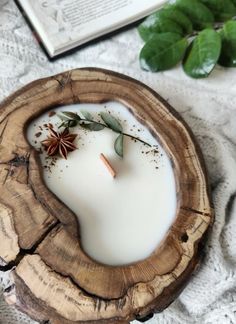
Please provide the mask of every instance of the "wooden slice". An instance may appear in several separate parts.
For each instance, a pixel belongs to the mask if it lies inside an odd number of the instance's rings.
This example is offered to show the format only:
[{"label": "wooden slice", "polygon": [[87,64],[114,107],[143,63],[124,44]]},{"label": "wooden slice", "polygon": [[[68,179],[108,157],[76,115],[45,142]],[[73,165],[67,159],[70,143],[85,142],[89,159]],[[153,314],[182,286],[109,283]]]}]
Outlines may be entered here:
[{"label": "wooden slice", "polygon": [[[198,146],[191,132],[179,115],[161,98],[153,91],[141,83],[123,75],[104,70],[87,68],[74,70],[31,83],[8,98],[0,106],[0,260],[1,270],[13,267],[12,276],[15,284],[6,291],[6,300],[37,320],[49,320],[53,323],[128,323],[133,319],[141,319],[154,312],[163,310],[175,299],[184,287],[199,262],[206,233],[213,221],[213,211],[211,206],[204,162]],[[81,248],[77,218],[44,184],[38,154],[29,144],[26,138],[26,128],[30,121],[53,107],[76,103],[98,103],[116,99],[126,105],[136,118],[149,128],[152,133],[164,147],[171,160],[175,174],[178,203],[175,220],[162,243],[147,259],[130,265],[114,267],[98,264],[87,256]]]}]

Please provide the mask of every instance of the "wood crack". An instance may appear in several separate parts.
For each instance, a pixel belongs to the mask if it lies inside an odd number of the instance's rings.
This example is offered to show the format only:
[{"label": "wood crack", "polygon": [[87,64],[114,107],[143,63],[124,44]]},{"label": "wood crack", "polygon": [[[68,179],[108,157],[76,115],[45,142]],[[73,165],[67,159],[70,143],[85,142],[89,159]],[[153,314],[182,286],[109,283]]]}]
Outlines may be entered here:
[{"label": "wood crack", "polygon": [[16,259],[10,262],[6,265],[2,266],[0,266],[0,271],[6,272],[7,271],[11,270],[17,266],[23,258],[24,257],[27,255],[33,255],[38,247],[43,241],[50,233],[54,228],[60,224],[59,220],[55,223],[54,223],[50,226],[49,227],[40,238],[32,247],[28,249],[24,249],[20,248],[20,251],[17,256]]},{"label": "wood crack", "polygon": [[60,78],[56,77],[53,77],[54,80],[58,82],[59,86],[61,91],[64,91],[63,90],[67,85],[68,83],[69,85],[73,100],[73,102],[78,102],[78,99],[74,92],[73,87],[73,83],[71,79],[71,73],[69,72],[67,73]]},{"label": "wood crack", "polygon": [[209,213],[206,213],[192,208],[188,207],[181,206],[180,209],[187,211],[188,211],[204,216],[211,217],[213,216]]},{"label": "wood crack", "polygon": [[0,162],[0,165],[8,165],[16,167],[22,166],[26,166],[29,162],[30,153],[26,153],[25,157],[24,155],[19,155],[16,153],[12,153],[16,156],[14,158],[8,161],[4,162]]},{"label": "wood crack", "polygon": [[71,77],[71,73],[69,72],[66,73],[59,78],[55,76],[56,77],[53,77],[54,80],[58,82],[61,90],[63,90],[65,87],[70,81],[69,81]]},{"label": "wood crack", "polygon": [[11,165],[17,167],[22,166],[26,166],[28,168],[29,163],[30,153],[26,153],[25,155],[21,156],[16,153],[15,152],[15,157],[6,164]]},{"label": "wood crack", "polygon": [[[122,299],[127,295],[127,291],[122,295],[116,298],[105,298],[95,294],[89,292],[78,284],[71,275],[61,272],[52,267],[52,265],[47,262],[40,254],[41,253],[36,252],[35,254],[38,254],[41,258],[44,263],[51,269],[52,269],[52,272],[54,272],[59,275],[70,280],[71,282],[85,294],[85,296],[95,298],[93,299],[101,300],[105,302],[113,301],[117,301]],[[131,286],[129,289],[132,288]]]},{"label": "wood crack", "polygon": [[3,128],[0,135],[0,145],[2,142],[3,136],[6,128],[8,124],[8,119],[7,119]]}]

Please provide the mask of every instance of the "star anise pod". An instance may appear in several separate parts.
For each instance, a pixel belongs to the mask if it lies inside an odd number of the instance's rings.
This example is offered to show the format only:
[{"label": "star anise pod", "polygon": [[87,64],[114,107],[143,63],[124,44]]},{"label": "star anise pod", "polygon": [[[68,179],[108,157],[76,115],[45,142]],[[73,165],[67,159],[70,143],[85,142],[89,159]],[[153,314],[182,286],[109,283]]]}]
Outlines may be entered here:
[{"label": "star anise pod", "polygon": [[65,128],[63,132],[57,132],[51,128],[49,128],[50,135],[49,135],[47,139],[41,142],[42,144],[45,148],[49,156],[53,156],[59,153],[63,158],[67,159],[68,153],[69,152],[73,151],[77,148],[76,147],[73,143],[75,139],[77,136],[77,134],[72,134],[70,133],[68,128]]}]

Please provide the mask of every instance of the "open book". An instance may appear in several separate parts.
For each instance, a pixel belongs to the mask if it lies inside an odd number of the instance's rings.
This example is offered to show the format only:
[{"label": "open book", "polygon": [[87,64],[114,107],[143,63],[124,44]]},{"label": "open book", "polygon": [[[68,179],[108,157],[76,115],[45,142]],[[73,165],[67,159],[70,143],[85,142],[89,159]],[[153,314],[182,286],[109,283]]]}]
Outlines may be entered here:
[{"label": "open book", "polygon": [[140,19],[158,9],[166,0],[15,0],[18,5],[25,15],[40,39],[43,45],[50,57],[54,57],[78,46],[95,38],[115,30]]}]

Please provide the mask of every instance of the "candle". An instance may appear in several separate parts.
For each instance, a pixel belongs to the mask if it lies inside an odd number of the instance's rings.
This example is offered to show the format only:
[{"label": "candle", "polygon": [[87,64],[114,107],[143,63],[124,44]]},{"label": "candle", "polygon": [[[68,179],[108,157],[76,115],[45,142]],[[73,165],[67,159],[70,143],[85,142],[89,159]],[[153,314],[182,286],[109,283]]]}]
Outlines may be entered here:
[{"label": "candle", "polygon": [[[103,104],[79,104],[61,107],[53,110],[57,112],[66,111],[74,112],[87,111],[97,118],[99,112],[104,111],[110,112],[112,116],[118,118],[123,127],[124,132],[140,138],[149,144],[157,146],[157,151],[153,152],[151,148],[124,136],[124,155],[123,159],[118,156],[114,150],[114,142],[118,134],[107,128],[100,131],[87,131],[78,126],[70,128],[71,133],[79,134],[73,143],[76,145],[77,149],[69,153],[67,160],[61,158],[49,159],[45,151],[40,155],[45,183],[51,191],[71,209],[77,216],[80,224],[82,245],[85,252],[96,261],[110,265],[122,265],[132,263],[147,258],[162,241],[174,220],[176,213],[176,192],[174,175],[169,158],[164,150],[146,127],[139,123],[122,103],[114,102]],[[58,115],[46,113],[32,121],[27,130],[28,141],[37,149],[42,148],[41,142],[48,136],[48,130],[43,125],[50,123],[56,128],[60,123]],[[115,171],[115,177],[112,176],[101,158],[101,152]]]}]

